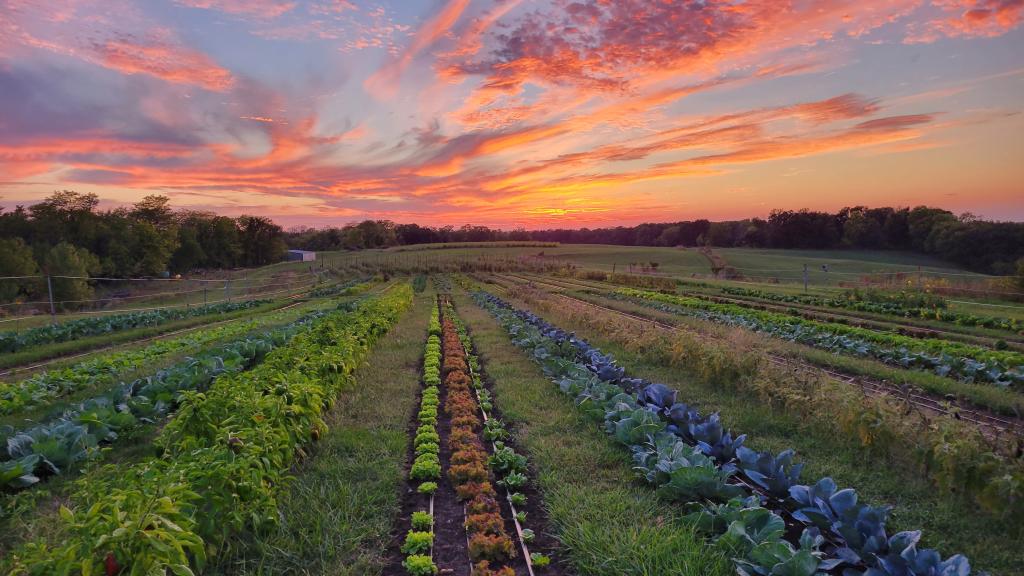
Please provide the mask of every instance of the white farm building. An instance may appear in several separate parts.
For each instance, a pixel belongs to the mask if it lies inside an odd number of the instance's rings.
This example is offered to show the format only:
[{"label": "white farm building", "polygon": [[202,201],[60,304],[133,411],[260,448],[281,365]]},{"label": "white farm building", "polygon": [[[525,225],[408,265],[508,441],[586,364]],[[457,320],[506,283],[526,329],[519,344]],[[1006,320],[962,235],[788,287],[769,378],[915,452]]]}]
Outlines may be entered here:
[{"label": "white farm building", "polygon": [[288,250],[288,254],[287,257],[288,261],[298,261],[307,262],[316,260],[316,252],[312,251],[296,250]]}]

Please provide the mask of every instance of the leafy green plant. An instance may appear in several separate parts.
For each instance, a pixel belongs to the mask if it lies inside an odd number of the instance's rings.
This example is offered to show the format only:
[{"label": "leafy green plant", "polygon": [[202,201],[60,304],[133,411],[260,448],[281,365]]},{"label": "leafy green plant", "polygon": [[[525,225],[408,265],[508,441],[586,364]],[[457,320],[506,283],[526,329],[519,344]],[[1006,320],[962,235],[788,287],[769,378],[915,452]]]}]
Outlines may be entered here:
[{"label": "leafy green plant", "polygon": [[418,455],[428,453],[439,454],[439,445],[435,443],[431,442],[422,443],[415,448],[415,453]]},{"label": "leafy green plant", "polygon": [[496,442],[494,452],[488,459],[488,464],[493,471],[500,475],[506,475],[511,472],[525,472],[527,468],[527,457],[518,454],[510,447],[506,446],[500,442]]},{"label": "leafy green plant", "polygon": [[425,531],[409,531],[401,548],[401,552],[405,554],[424,554],[429,552],[433,543],[434,536],[433,532]]},{"label": "leafy green plant", "polygon": [[490,442],[503,440],[509,437],[509,433],[501,420],[494,418],[489,418],[484,424],[483,437]]},{"label": "leafy green plant", "polygon": [[418,455],[411,467],[409,476],[412,481],[438,479],[441,475],[441,468],[440,463],[436,454],[428,453]]},{"label": "leafy green plant", "polygon": [[550,557],[538,552],[534,552],[530,554],[531,562],[534,567],[541,568],[545,567],[550,565],[551,559]]},{"label": "leafy green plant", "polygon": [[438,573],[438,569],[430,557],[425,555],[410,555],[403,561],[402,565],[411,576],[432,576]]},{"label": "leafy green plant", "polygon": [[423,511],[417,511],[412,513],[411,522],[413,531],[430,532],[432,529],[434,520],[432,515],[430,513]]},{"label": "leafy green plant", "polygon": [[524,474],[517,472],[511,472],[501,480],[498,481],[499,484],[511,491],[516,490],[526,485],[528,479]]},{"label": "leafy green plant", "polygon": [[435,482],[426,481],[419,484],[417,491],[422,494],[432,494],[437,491],[439,485]]}]

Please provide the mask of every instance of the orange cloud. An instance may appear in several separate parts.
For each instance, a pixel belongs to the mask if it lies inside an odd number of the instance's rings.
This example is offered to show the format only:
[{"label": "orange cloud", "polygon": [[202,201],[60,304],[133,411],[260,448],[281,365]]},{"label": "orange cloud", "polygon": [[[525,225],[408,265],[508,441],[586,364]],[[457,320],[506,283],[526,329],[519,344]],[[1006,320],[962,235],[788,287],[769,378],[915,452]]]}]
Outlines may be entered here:
[{"label": "orange cloud", "polygon": [[910,43],[931,43],[943,37],[993,37],[1000,36],[1018,27],[1024,19],[1024,0],[933,0],[932,4],[938,7],[947,15],[942,18],[933,19],[921,24],[913,24],[905,42]]},{"label": "orange cloud", "polygon": [[218,65],[208,56],[203,53],[157,40],[146,42],[139,42],[129,36],[93,45],[94,51],[98,58],[98,63],[126,74],[144,74],[153,76],[169,82],[197,86],[213,91],[222,92],[231,88],[235,82],[231,73]]}]

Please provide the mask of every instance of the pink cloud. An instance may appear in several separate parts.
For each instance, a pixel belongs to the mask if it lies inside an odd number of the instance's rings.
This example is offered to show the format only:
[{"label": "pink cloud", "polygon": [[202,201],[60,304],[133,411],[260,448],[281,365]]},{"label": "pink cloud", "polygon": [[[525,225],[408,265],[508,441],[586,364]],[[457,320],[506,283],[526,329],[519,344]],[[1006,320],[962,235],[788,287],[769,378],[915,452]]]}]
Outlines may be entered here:
[{"label": "pink cloud", "polygon": [[283,2],[275,0],[175,0],[178,4],[193,8],[215,10],[238,16],[243,16],[267,19],[276,18],[294,9],[296,5],[295,2]]},{"label": "pink cloud", "polygon": [[933,0],[932,4],[941,10],[945,16],[919,24],[912,25],[905,42],[910,43],[930,43],[944,37],[993,37],[1000,36],[1018,27],[1024,19],[1024,0]]},{"label": "pink cloud", "polygon": [[231,88],[234,83],[234,78],[228,70],[220,66],[204,53],[170,43],[158,38],[143,40],[139,40],[131,36],[124,36],[95,44],[93,48],[97,63],[125,74],[144,74],[156,77],[169,82],[198,86],[212,91],[222,92]]}]

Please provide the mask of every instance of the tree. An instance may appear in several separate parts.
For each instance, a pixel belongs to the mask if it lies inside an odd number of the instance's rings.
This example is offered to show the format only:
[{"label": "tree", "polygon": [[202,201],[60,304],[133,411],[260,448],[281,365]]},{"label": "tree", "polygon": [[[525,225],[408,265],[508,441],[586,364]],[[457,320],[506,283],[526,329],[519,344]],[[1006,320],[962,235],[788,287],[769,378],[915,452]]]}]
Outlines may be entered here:
[{"label": "tree", "polygon": [[241,232],[236,221],[228,217],[209,214],[200,214],[188,222],[197,230],[197,238],[206,257],[201,266],[208,268],[232,268],[242,265],[243,252]]},{"label": "tree", "polygon": [[131,214],[135,219],[143,221],[153,225],[156,229],[165,230],[176,225],[173,210],[169,207],[170,198],[160,195],[148,195],[134,205]]},{"label": "tree", "polygon": [[280,261],[284,258],[287,248],[283,238],[283,231],[281,227],[273,223],[269,218],[243,215],[238,220],[242,250],[242,263],[246,266],[260,266]]},{"label": "tree", "polygon": [[855,211],[850,214],[843,226],[843,239],[846,245],[855,248],[866,248],[871,249],[881,247],[883,240],[882,225],[863,211]]},{"label": "tree", "polygon": [[[0,238],[0,276],[6,277],[27,276],[33,276],[39,273],[38,267],[33,257],[32,251],[21,238]],[[18,279],[0,280],[0,302],[10,302],[21,296],[27,296],[38,290],[39,283],[38,279],[27,279]]]},{"label": "tree", "polygon": [[678,225],[666,227],[657,239],[655,243],[659,246],[663,246],[670,247],[678,245],[682,228]]},{"label": "tree", "polygon": [[706,244],[710,246],[723,247],[731,247],[736,244],[737,236],[737,231],[733,222],[712,222],[705,236]]},{"label": "tree", "polygon": [[85,278],[99,270],[99,262],[95,256],[83,248],[78,248],[66,242],[62,242],[49,250],[44,263],[43,270],[47,275],[63,277],[52,277],[53,297],[54,301],[62,303],[57,304],[57,308],[63,310],[75,309],[80,307],[80,301],[93,299],[94,291]]},{"label": "tree", "polygon": [[206,256],[198,239],[196,229],[188,227],[179,228],[179,238],[178,247],[172,256],[170,262],[170,271],[177,273],[185,273],[197,268],[206,260]]},{"label": "tree", "polygon": [[97,226],[99,218],[94,211],[100,202],[96,194],[81,194],[73,191],[63,190],[54,193],[42,202],[29,207],[29,212],[34,223],[31,243],[43,243],[52,246],[60,242],[66,242],[91,249],[95,248]]}]

